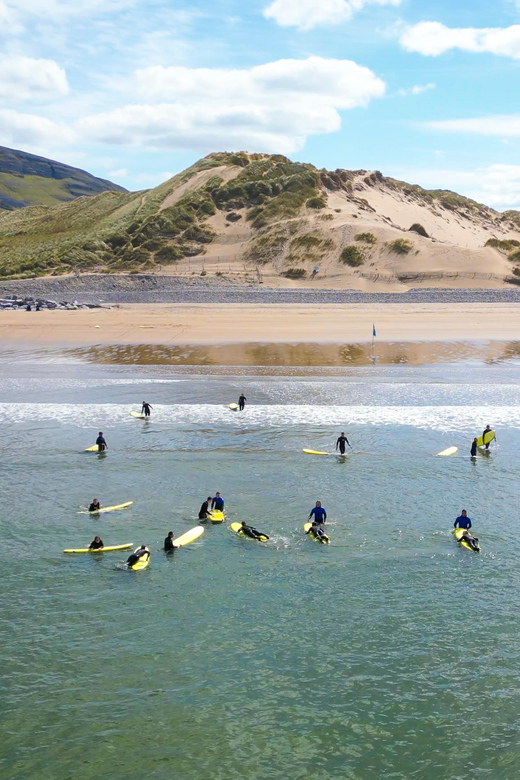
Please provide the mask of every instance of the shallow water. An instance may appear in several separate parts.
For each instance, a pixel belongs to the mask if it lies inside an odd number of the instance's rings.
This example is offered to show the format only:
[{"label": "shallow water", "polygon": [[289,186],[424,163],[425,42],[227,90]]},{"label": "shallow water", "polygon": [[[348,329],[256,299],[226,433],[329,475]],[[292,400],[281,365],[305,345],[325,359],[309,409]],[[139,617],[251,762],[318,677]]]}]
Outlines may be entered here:
[{"label": "shallow water", "polygon": [[[3,638],[0,669],[6,727],[0,764],[2,777],[51,780],[142,777],[222,780],[416,778],[514,778],[520,770],[518,739],[519,676],[518,603],[520,541],[516,540],[520,430],[520,366],[514,361],[489,365],[476,360],[423,366],[380,365],[319,371],[212,368],[212,374],[161,366],[4,362],[0,382],[2,518]],[[207,526],[201,540],[168,558],[159,550],[168,529],[177,535],[195,525],[199,503],[218,489],[225,495],[229,521],[248,519],[272,537],[268,546],[237,538],[224,526]],[[107,543],[148,543],[153,561],[143,573],[119,570],[125,555],[64,556],[62,548],[87,544],[98,532]],[[331,546],[318,545],[303,535],[302,525],[317,498],[327,507]],[[482,544],[480,556],[458,547],[450,534],[453,520],[466,506]],[[488,421],[497,429],[498,445],[489,457],[468,458],[469,443]],[[76,513],[95,495],[106,505],[134,499],[133,508],[95,518]],[[354,449],[347,458],[304,456],[302,447],[331,451],[339,431],[346,430]],[[145,398],[155,405],[151,422],[136,421],[127,414]],[[82,452],[103,429],[110,448],[105,458]],[[241,415],[226,408],[243,390],[251,403]],[[433,457],[451,444],[460,448],[453,458]]]}]

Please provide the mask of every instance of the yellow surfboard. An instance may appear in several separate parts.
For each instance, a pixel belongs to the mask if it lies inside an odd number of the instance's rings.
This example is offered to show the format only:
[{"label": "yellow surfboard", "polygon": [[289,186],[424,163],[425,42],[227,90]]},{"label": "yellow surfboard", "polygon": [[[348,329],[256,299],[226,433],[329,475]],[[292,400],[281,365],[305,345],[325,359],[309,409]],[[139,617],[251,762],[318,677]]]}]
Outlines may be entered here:
[{"label": "yellow surfboard", "polygon": [[186,532],[182,535],[176,539],[175,538],[173,543],[175,548],[179,548],[187,545],[191,543],[197,539],[201,537],[204,532],[204,528],[199,525]]},{"label": "yellow surfboard", "polygon": [[71,549],[66,549],[62,551],[65,553],[99,553],[127,549],[132,547],[132,543],[121,544],[123,545],[110,546],[106,546],[102,548],[96,549],[85,548]]},{"label": "yellow surfboard", "polygon": [[312,532],[308,533],[309,531],[312,527],[312,523],[308,522],[304,524],[303,529],[306,534],[316,541],[317,541],[322,544],[330,544],[330,540],[327,536],[320,538],[316,538],[316,537]]},{"label": "yellow surfboard", "polygon": [[438,453],[437,456],[449,456],[453,455],[458,452],[458,448],[456,447],[450,447]]},{"label": "yellow surfboard", "polygon": [[317,455],[324,456],[329,455],[331,454],[327,452],[317,451],[309,449],[303,449],[302,452],[306,454],[313,455]]},{"label": "yellow surfboard", "polygon": [[229,529],[238,535],[253,539],[254,541],[263,542],[267,542],[270,537],[265,534],[259,532],[260,534],[259,538],[254,539],[243,532],[241,523],[235,522],[230,524]]},{"label": "yellow surfboard", "polygon": [[120,510],[126,508],[130,506],[135,502],[129,501],[119,505],[115,505],[107,507],[102,507],[99,509],[91,511],[85,510],[79,511],[78,514],[88,514],[92,515],[104,513],[114,511]]},{"label": "yellow surfboard", "polygon": [[97,444],[85,449],[85,452],[99,452],[99,444],[98,446]]},{"label": "yellow surfboard", "polygon": [[135,411],[130,411],[129,414],[134,418],[138,419],[142,419],[143,420],[148,418],[145,415]]},{"label": "yellow surfboard", "polygon": [[[147,568],[150,562],[150,551],[147,551],[147,555],[146,553],[141,556],[136,563],[131,566],[128,566],[129,569],[136,571],[141,570]],[[140,548],[136,548],[134,551],[135,554]]]},{"label": "yellow surfboard", "polygon": [[219,524],[223,522],[225,518],[225,515],[223,511],[215,510],[211,510],[211,514],[208,515],[208,519],[213,523],[215,524]]},{"label": "yellow surfboard", "polygon": [[492,442],[496,437],[495,432],[491,430],[486,433],[485,436],[481,436],[477,438],[477,447],[481,447]]},{"label": "yellow surfboard", "polygon": [[453,529],[453,533],[456,539],[460,544],[463,547],[467,549],[472,550],[475,552],[479,552],[480,548],[477,550],[475,550],[464,540],[461,541],[461,538],[465,529],[457,528]]},{"label": "yellow surfboard", "polygon": [[239,409],[238,404],[234,403],[230,403],[232,404],[229,404],[229,409],[235,411]]}]

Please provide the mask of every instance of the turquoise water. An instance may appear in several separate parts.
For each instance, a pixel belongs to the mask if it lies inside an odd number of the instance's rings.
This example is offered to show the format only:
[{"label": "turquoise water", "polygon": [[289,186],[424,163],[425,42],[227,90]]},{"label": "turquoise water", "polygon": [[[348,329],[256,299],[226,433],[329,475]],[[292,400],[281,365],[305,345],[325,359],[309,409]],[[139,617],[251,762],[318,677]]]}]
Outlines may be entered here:
[{"label": "turquoise water", "polygon": [[[102,366],[67,363],[4,363],[0,383],[2,516],[2,648],[0,652],[4,732],[0,777],[51,780],[144,777],[213,780],[419,778],[515,778],[520,771],[518,594],[520,542],[517,538],[520,454],[520,366],[514,362],[488,366],[476,360],[449,366],[377,366],[325,371],[238,369],[208,374],[162,366]],[[218,489],[225,497],[230,521],[247,519],[272,537],[268,546],[238,538],[224,526],[207,526],[200,541],[167,558],[160,548],[168,529],[179,534],[195,525],[200,502]],[[152,551],[151,565],[143,572],[121,571],[125,553],[65,557],[62,548],[87,544],[99,532],[105,543],[146,542]],[[328,510],[329,548],[315,543],[302,534],[303,522],[318,497]],[[451,534],[452,523],[465,506],[483,546],[480,556],[458,547]],[[469,441],[489,422],[497,429],[498,446],[489,457],[468,458]],[[302,447],[331,450],[340,431],[345,429],[355,450],[345,460],[302,455]],[[94,518],[76,512],[96,495],[106,505],[134,499],[131,509]],[[127,413],[145,398],[155,406],[151,423],[133,420]],[[103,429],[110,448],[106,458],[82,452]],[[251,403],[241,416],[225,408],[243,390]],[[454,458],[433,457],[451,444],[461,448]]]}]

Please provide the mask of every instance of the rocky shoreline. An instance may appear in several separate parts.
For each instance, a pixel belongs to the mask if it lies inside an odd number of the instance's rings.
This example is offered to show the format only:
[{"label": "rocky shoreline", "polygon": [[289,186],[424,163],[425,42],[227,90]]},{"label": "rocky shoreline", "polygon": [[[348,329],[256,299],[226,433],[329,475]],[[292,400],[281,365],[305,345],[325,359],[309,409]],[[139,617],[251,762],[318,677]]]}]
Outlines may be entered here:
[{"label": "rocky shoreline", "polygon": [[[484,289],[421,288],[395,293],[376,292],[372,293],[349,290],[325,290],[317,288],[270,288],[258,285],[242,284],[221,278],[193,278],[146,274],[102,275],[89,274],[80,276],[48,277],[26,280],[0,281],[0,298],[11,303],[7,308],[21,308],[17,301],[26,301],[33,305],[40,299],[47,308],[69,308],[96,307],[103,303],[225,303],[274,304],[415,303],[520,303],[520,288]],[[63,301],[58,304],[55,299]]]},{"label": "rocky shoreline", "polygon": [[90,303],[80,303],[76,300],[73,302],[48,300],[43,298],[28,296],[21,296],[18,294],[11,294],[2,299],[0,296],[0,310],[14,310],[25,309],[26,311],[55,310],[59,310],[63,311],[99,308],[103,308],[100,304]]}]

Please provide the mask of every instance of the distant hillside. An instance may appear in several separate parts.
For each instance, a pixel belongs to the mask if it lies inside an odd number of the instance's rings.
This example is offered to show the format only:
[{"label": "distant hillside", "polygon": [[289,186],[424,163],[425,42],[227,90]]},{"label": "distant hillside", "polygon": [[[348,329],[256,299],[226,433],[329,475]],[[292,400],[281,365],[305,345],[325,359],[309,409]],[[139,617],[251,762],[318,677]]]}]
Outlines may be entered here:
[{"label": "distant hillside", "polygon": [[293,162],[280,155],[214,153],[154,189],[137,193],[107,192],[54,207],[38,206],[0,214],[0,276],[10,278],[93,270],[106,272],[159,271],[179,275],[216,274],[224,279],[256,282],[264,280],[282,286],[298,284],[333,288],[380,289],[416,286],[492,286],[520,278],[520,212],[501,213],[444,189],[433,192],[385,177],[379,172],[316,169],[311,165]]},{"label": "distant hillside", "polygon": [[46,158],[0,146],[0,209],[11,210],[32,205],[40,205],[51,206],[83,196],[95,195],[107,191],[126,192],[123,188],[109,181],[97,178],[86,172]]}]

